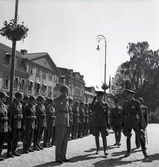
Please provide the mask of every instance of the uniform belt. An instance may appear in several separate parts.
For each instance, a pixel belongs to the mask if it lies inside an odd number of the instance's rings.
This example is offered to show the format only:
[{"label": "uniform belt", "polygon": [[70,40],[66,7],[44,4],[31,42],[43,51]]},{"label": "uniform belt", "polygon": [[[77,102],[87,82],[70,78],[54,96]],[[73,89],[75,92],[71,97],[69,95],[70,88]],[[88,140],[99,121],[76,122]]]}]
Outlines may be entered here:
[{"label": "uniform belt", "polygon": [[27,116],[27,119],[36,119],[36,116]]},{"label": "uniform belt", "polygon": [[137,114],[124,114],[127,116],[137,116]]},{"label": "uniform belt", "polygon": [[23,115],[21,114],[16,114],[12,117],[15,119],[22,119],[23,117]]}]

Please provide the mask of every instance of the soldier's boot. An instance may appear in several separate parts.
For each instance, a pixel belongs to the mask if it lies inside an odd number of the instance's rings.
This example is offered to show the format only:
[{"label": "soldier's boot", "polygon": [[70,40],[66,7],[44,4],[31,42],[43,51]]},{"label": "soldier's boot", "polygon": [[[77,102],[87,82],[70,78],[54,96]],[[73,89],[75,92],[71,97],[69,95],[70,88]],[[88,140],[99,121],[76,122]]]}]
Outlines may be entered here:
[{"label": "soldier's boot", "polygon": [[121,139],[121,131],[119,131],[118,134],[118,141],[117,139],[118,143],[118,147],[119,146],[122,144],[120,143]]},{"label": "soldier's boot", "polygon": [[97,150],[96,149],[96,154],[99,154],[99,137],[95,137],[95,141]]},{"label": "soldier's boot", "polygon": [[114,146],[116,146],[118,142],[118,136],[116,130],[115,133],[115,142]]},{"label": "soldier's boot", "polygon": [[106,137],[102,137],[103,142],[104,154],[105,156],[108,155],[107,144],[107,138]]},{"label": "soldier's boot", "polygon": [[125,156],[126,157],[130,156],[131,144],[130,138],[127,138],[127,152]]},{"label": "soldier's boot", "polygon": [[147,158],[149,157],[146,151],[145,142],[143,135],[140,139],[141,146],[144,157]]}]

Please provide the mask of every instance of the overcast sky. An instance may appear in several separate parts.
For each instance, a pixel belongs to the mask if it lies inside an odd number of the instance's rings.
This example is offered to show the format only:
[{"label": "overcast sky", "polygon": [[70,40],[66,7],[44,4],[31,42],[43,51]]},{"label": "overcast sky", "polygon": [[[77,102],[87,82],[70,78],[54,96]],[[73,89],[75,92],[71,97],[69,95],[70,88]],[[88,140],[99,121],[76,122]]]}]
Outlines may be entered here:
[{"label": "overcast sky", "polygon": [[[26,49],[28,53],[47,52],[51,57],[57,66],[72,69],[76,72],[80,72],[81,75],[84,75],[86,86],[101,86],[104,79],[104,62],[105,56],[104,41],[100,41],[100,52],[96,50],[98,44],[96,37],[100,34],[104,35],[107,41],[106,64],[106,79],[108,84],[109,76],[113,77],[118,66],[129,59],[126,48],[129,42],[137,43],[138,42],[146,41],[150,44],[150,49],[155,50],[159,49],[159,0],[62,0],[19,0],[18,15],[18,23],[24,23],[29,29],[27,38],[23,41],[17,42],[16,50]],[[3,27],[3,21],[9,21],[14,18],[15,8],[15,0],[0,0],[0,28]],[[12,42],[0,35],[0,43],[6,44],[8,46],[12,47]]]}]

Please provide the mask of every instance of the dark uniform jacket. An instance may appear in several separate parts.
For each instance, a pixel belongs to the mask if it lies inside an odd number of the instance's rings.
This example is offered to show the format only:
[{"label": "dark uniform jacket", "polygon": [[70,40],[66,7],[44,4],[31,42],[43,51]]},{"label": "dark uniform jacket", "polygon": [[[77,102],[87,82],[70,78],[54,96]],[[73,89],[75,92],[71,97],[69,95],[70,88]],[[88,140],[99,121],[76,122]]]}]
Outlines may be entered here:
[{"label": "dark uniform jacket", "polygon": [[22,104],[20,102],[14,101],[9,109],[9,114],[8,112],[9,118],[9,126],[12,126],[12,128],[17,129],[21,129],[22,121],[23,117],[22,110]]},{"label": "dark uniform jacket", "polygon": [[75,106],[73,108],[73,122],[76,123],[80,123],[80,114],[79,107]]},{"label": "dark uniform jacket", "polygon": [[36,116],[37,126],[40,127],[46,127],[46,110],[44,105],[42,104],[38,104],[36,107]]},{"label": "dark uniform jacket", "polygon": [[69,127],[69,103],[67,102],[66,110],[63,111],[59,109],[57,105],[56,104],[57,103],[63,103],[63,100],[61,96],[59,97],[56,99],[55,98],[55,103],[56,107],[57,111],[55,122],[55,126],[64,126]]},{"label": "dark uniform jacket", "polygon": [[123,112],[124,116],[124,128],[129,129],[140,129],[143,125],[143,117],[140,106],[140,102],[137,100],[133,98],[131,101],[129,101],[127,100],[124,104],[124,108]]},{"label": "dark uniform jacket", "polygon": [[52,105],[48,105],[46,108],[46,112],[47,122],[47,126],[50,127],[54,127],[55,125],[55,107]]},{"label": "dark uniform jacket", "polygon": [[110,118],[111,122],[110,120],[111,126],[114,126],[119,127],[117,126],[122,126],[123,120],[123,112],[122,108],[115,108],[117,107],[113,108],[111,111]]},{"label": "dark uniform jacket", "polygon": [[72,109],[73,111],[73,106],[71,105],[69,105],[69,121],[71,126],[73,123],[73,112]]},{"label": "dark uniform jacket", "polygon": [[8,132],[8,115],[7,106],[4,104],[0,104],[0,133],[3,133]]},{"label": "dark uniform jacket", "polygon": [[25,107],[24,112],[24,116],[23,114],[24,118],[24,125],[25,125],[27,129],[35,129],[36,114],[36,106],[30,103]]},{"label": "dark uniform jacket", "polygon": [[108,126],[108,105],[104,102],[102,100],[102,104],[100,106],[99,102],[95,102],[93,105],[93,116],[92,127],[102,127],[107,128]]},{"label": "dark uniform jacket", "polygon": [[80,121],[81,123],[85,123],[86,116],[85,112],[84,107],[80,107]]}]

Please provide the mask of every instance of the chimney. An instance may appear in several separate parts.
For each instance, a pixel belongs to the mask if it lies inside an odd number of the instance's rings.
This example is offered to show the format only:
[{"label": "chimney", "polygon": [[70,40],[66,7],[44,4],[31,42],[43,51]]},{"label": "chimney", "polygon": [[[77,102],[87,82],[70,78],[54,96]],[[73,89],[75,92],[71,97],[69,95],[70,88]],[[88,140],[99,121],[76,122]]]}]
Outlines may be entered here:
[{"label": "chimney", "polygon": [[27,50],[23,49],[22,48],[21,52],[24,56],[25,55],[27,54]]}]

